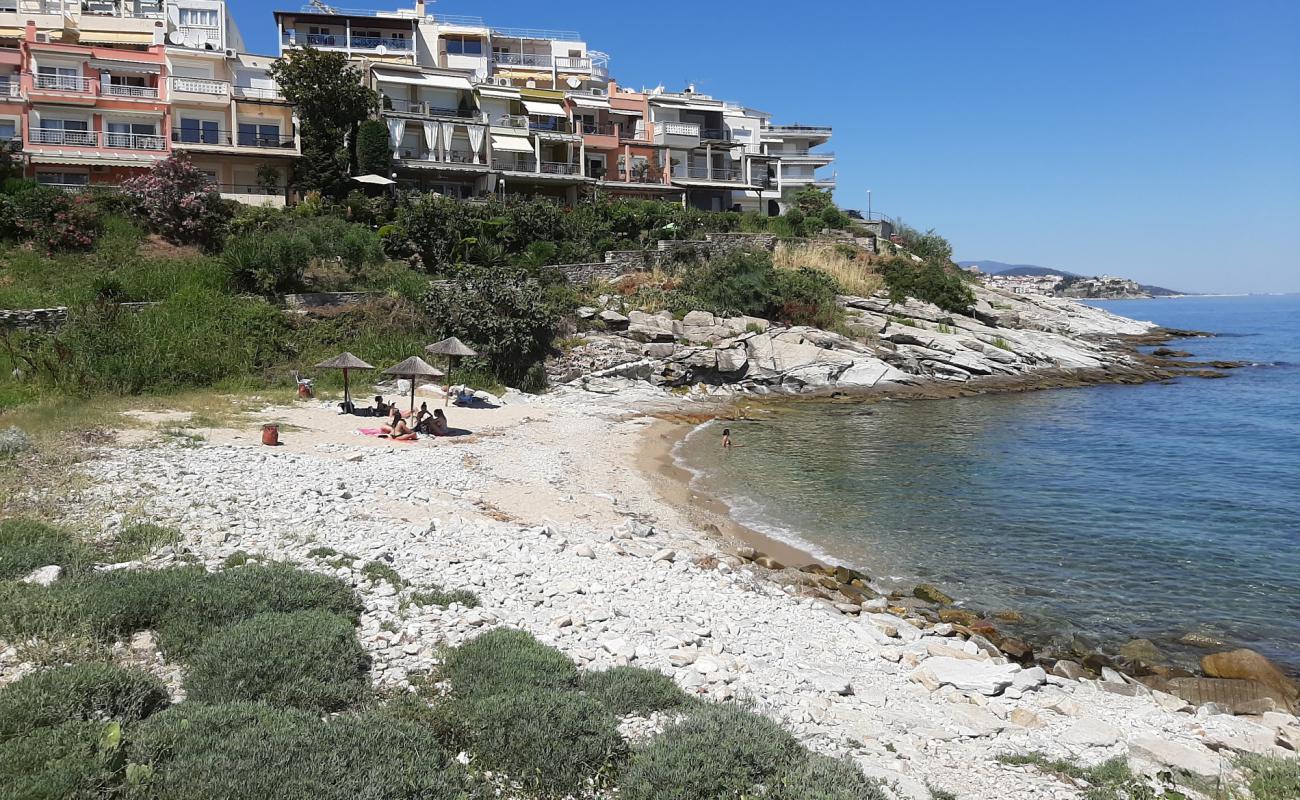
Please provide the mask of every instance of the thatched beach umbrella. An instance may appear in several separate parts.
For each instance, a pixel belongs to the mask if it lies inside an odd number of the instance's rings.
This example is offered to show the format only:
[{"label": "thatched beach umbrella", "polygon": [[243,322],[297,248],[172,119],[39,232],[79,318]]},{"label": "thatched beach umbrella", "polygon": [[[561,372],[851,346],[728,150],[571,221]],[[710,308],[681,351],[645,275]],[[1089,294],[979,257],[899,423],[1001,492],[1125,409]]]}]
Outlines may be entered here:
[{"label": "thatched beach umbrella", "polygon": [[349,352],[345,352],[331,359],[317,364],[316,368],[327,369],[341,369],[343,374],[345,397],[344,402],[346,407],[350,407],[349,370],[356,369],[372,370],[374,367]]},{"label": "thatched beach umbrella", "polygon": [[385,370],[384,373],[411,380],[411,392],[410,409],[413,414],[414,408],[415,390],[419,378],[441,378],[445,374],[431,366],[417,356],[413,356],[400,363]]},{"label": "thatched beach umbrella", "polygon": [[[447,356],[447,374],[451,374],[453,366],[453,358],[475,356],[479,354],[455,337],[450,337],[436,343],[426,346],[425,351],[432,354],[441,354]],[[448,378],[448,389],[444,402],[445,407],[449,402],[450,388],[450,378]]]}]

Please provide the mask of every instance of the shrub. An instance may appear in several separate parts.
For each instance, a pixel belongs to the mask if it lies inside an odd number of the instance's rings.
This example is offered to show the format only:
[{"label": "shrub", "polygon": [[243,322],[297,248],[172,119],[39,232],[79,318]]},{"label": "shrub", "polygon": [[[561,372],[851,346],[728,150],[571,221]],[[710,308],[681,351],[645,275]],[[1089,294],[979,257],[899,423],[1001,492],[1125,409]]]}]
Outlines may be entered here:
[{"label": "shrub", "polygon": [[389,583],[394,588],[399,590],[405,587],[405,582],[394,568],[387,564],[377,561],[370,561],[364,565],[361,571],[362,575],[371,581],[377,583],[381,581]]},{"label": "shrub", "polygon": [[111,556],[115,561],[127,561],[144,558],[158,548],[178,542],[181,537],[178,530],[150,524],[145,523],[126,526],[119,533],[112,545]]},{"label": "shrub", "polygon": [[907,258],[898,257],[889,259],[881,263],[879,270],[885,282],[892,303],[903,303],[908,296],[931,303],[951,313],[968,314],[975,303],[975,296],[965,279],[955,270],[938,261],[928,261],[919,266]]},{"label": "shrub", "polygon": [[393,155],[388,127],[381,119],[369,119],[360,123],[357,129],[356,149],[358,169],[360,174],[376,174],[387,178],[391,170]]},{"label": "shrub", "polygon": [[242,800],[246,798],[292,800],[460,800],[470,794],[465,772],[437,738],[434,728],[422,720],[383,710],[346,714],[323,722],[317,714],[291,709],[275,709],[259,704],[204,705],[186,702],[144,721],[128,740],[128,759],[152,770],[152,781],[126,796],[154,800]]},{"label": "shrub", "polygon": [[723,316],[750,315],[761,316],[767,314],[772,296],[773,267],[769,255],[757,252],[742,252],[711,260],[687,269],[680,288],[681,294],[697,299],[704,306],[700,308]]},{"label": "shrub", "polygon": [[71,195],[58,189],[38,185],[33,182],[21,182],[12,187],[13,191],[0,197],[0,228],[8,237],[35,244],[48,251],[86,250],[92,246],[100,231],[101,221],[93,199],[85,195]]},{"label": "shrub", "polygon": [[110,758],[101,751],[100,743],[111,724],[102,722],[78,721],[35,730],[18,737],[0,739],[0,779],[3,783],[3,796],[28,800],[101,800],[114,779]]},{"label": "shrub", "polygon": [[303,286],[303,277],[312,256],[311,244],[306,238],[281,232],[233,237],[226,244],[222,254],[222,260],[235,285],[246,290],[268,295],[299,291]]},{"label": "shrub", "polygon": [[186,153],[178,152],[155,164],[146,174],[125,181],[122,186],[123,193],[132,199],[131,207],[135,216],[152,232],[175,244],[194,244],[210,249],[218,245],[232,212],[203,172],[194,167]]},{"label": "shrub", "polygon": [[0,430],[0,461],[10,460],[23,453],[29,451],[32,447],[31,439],[26,432],[14,425],[4,430]]},{"label": "shrub", "polygon": [[342,277],[336,283],[314,287],[327,290],[345,288],[347,281],[362,279],[371,266],[383,263],[383,249],[378,235],[364,226],[329,216],[281,218],[278,225],[268,228],[253,227],[230,237],[221,258],[236,285],[263,294],[274,294],[302,290],[309,268],[317,275],[327,273],[329,266],[341,271]]},{"label": "shrub", "polygon": [[480,601],[476,594],[468,590],[457,590],[449,591],[439,586],[434,585],[424,590],[416,592],[410,595],[407,602],[411,605],[447,607],[454,603],[467,608],[479,607]]},{"label": "shrub", "polygon": [[347,620],[325,612],[308,611],[293,613],[264,613],[224,628],[207,638],[190,659],[191,669],[186,684],[190,700],[207,703],[254,701],[280,707],[291,707],[322,711],[337,711],[355,704],[367,696],[369,660],[357,641],[353,627]]},{"label": "shrub", "polygon": [[751,796],[758,787],[798,766],[805,753],[792,736],[774,722],[735,706],[704,706],[679,723],[672,726],[635,752],[620,782],[620,796],[626,800],[711,800],[715,798]]},{"label": "shrub", "polygon": [[494,269],[465,266],[448,282],[433,285],[424,302],[432,321],[435,338],[457,337],[484,354],[484,359],[496,375],[510,384],[517,385],[533,367],[544,359],[554,332],[557,315],[548,305],[541,284],[521,271],[507,268]]},{"label": "shrub", "polygon": [[477,698],[457,703],[468,742],[480,765],[501,772],[543,797],[561,797],[580,794],[592,779],[598,786],[624,755],[624,746],[616,726],[616,720],[602,704],[576,693],[531,687]]},{"label": "shrub", "polygon": [[67,531],[34,521],[19,519],[0,520],[0,580],[21,578],[38,568],[49,565],[58,565],[67,569],[75,569],[93,560],[93,551],[89,546]]},{"label": "shrub", "polygon": [[159,680],[142,671],[101,664],[80,664],[36,672],[0,689],[0,739],[29,735],[33,730],[80,720],[115,720],[121,722],[134,722],[164,708],[169,702],[168,694]]},{"label": "shrub", "polygon": [[773,318],[790,325],[806,325],[827,329],[835,327],[842,315],[836,299],[840,290],[837,281],[829,274],[805,267],[795,270],[779,270],[774,272],[770,314]]},{"label": "shrub", "polygon": [[629,666],[621,666],[604,671],[583,673],[580,684],[582,690],[620,716],[634,713],[644,715],[657,711],[681,707],[691,702],[691,698],[676,685],[671,678],[658,672]]},{"label": "shrub", "polygon": [[866,777],[851,760],[839,760],[820,755],[809,755],[793,767],[778,774],[771,782],[768,793],[764,796],[770,800],[888,800],[890,795],[886,793],[880,781]]},{"label": "shrub", "polygon": [[1254,755],[1247,755],[1240,758],[1239,765],[1246,775],[1251,797],[1255,800],[1283,800],[1300,797],[1300,761],[1295,758],[1285,758]]},{"label": "shrub", "polygon": [[448,652],[443,665],[443,676],[451,681],[453,695],[460,698],[477,698],[530,689],[567,690],[576,687],[578,679],[577,667],[566,656],[557,650],[543,645],[526,632],[498,627]]}]

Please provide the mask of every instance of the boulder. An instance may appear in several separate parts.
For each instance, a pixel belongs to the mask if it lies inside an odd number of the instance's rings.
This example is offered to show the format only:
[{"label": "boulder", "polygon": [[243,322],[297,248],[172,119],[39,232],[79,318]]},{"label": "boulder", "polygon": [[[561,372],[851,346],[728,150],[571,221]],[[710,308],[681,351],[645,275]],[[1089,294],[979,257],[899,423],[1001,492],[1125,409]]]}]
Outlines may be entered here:
[{"label": "boulder", "polygon": [[1202,747],[1196,748],[1151,736],[1141,736],[1128,741],[1130,760],[1152,765],[1160,772],[1171,771],[1175,773],[1175,781],[1183,785],[1187,783],[1178,781],[1177,773],[1196,778],[1213,780],[1229,771],[1229,765],[1219,756]]},{"label": "boulder", "polygon": [[692,311],[685,314],[681,321],[684,326],[713,327],[717,322],[713,314],[703,311]]},{"label": "boulder", "polygon": [[940,620],[946,623],[955,623],[961,625],[968,626],[975,623],[979,618],[978,614],[970,610],[958,608],[941,608],[938,613]]},{"label": "boulder", "polygon": [[728,373],[737,372],[745,368],[748,362],[748,357],[743,347],[720,348],[716,352],[716,367],[719,372]]},{"label": "boulder", "polygon": [[48,587],[58,580],[62,574],[62,567],[58,565],[48,565],[35,570],[20,580],[21,583],[32,584],[44,587]]},{"label": "boulder", "polygon": [[1084,747],[1106,747],[1117,743],[1120,739],[1120,732],[1119,728],[1094,718],[1084,718],[1077,721],[1060,735],[1060,740],[1067,744]]},{"label": "boulder", "polygon": [[1278,692],[1289,707],[1294,708],[1300,693],[1300,688],[1265,657],[1254,651],[1247,649],[1236,650],[1208,655],[1201,659],[1201,666],[1206,675],[1213,678],[1221,678],[1253,680],[1262,683]]},{"label": "boulder", "polygon": [[778,561],[766,555],[760,555],[753,559],[753,563],[759,566],[770,570],[777,571],[785,569],[785,565]]},{"label": "boulder", "polygon": [[918,598],[941,605],[948,606],[954,602],[952,598],[930,583],[921,584],[914,588],[913,595]]},{"label": "boulder", "polygon": [[606,324],[608,328],[618,330],[627,329],[629,322],[629,318],[621,313],[607,309],[599,313],[599,319]]},{"label": "boulder", "polygon": [[1248,708],[1248,704],[1263,698],[1271,698],[1286,706],[1288,701],[1280,691],[1259,681],[1216,678],[1183,678],[1165,679],[1150,677],[1141,679],[1148,687],[1173,694],[1197,706],[1212,703],[1234,712],[1239,708]]},{"label": "boulder", "polygon": [[937,686],[950,685],[962,691],[975,692],[985,695],[997,695],[1012,684],[1021,669],[1018,665],[1010,664],[1000,665],[985,661],[977,661],[946,657],[932,657],[923,662],[912,674],[912,679],[925,685],[932,684]]},{"label": "boulder", "polygon": [[1120,657],[1130,661],[1137,661],[1154,664],[1165,660],[1162,652],[1149,639],[1134,639],[1121,646],[1119,653]]},{"label": "boulder", "polygon": [[1057,661],[1052,668],[1052,674],[1065,679],[1074,680],[1083,679],[1089,677],[1089,673],[1079,663],[1069,660],[1063,659]]}]

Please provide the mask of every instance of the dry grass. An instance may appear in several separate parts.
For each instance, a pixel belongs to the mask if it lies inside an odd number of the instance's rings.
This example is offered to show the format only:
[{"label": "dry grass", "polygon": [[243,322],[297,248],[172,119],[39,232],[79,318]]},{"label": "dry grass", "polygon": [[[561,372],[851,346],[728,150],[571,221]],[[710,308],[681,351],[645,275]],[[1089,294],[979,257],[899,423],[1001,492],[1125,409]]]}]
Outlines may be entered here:
[{"label": "dry grass", "polygon": [[806,267],[826,273],[835,278],[846,294],[858,296],[869,296],[883,288],[883,280],[876,272],[867,253],[861,251],[854,255],[849,255],[844,248],[829,244],[810,242],[782,242],[777,245],[774,255],[774,264],[777,269],[793,270]]}]

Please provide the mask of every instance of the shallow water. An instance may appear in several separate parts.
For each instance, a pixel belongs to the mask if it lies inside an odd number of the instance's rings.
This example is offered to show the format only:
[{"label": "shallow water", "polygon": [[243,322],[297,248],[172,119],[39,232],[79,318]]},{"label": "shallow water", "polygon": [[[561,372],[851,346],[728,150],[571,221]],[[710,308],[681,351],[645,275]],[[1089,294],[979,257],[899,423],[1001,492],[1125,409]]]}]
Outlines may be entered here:
[{"label": "shallow water", "polygon": [[1181,634],[1197,630],[1259,651],[1300,673],[1300,296],[1283,297],[1193,298],[1097,303],[1119,314],[1174,327],[1216,331],[1223,336],[1173,343],[1203,359],[1247,360],[1255,364],[1221,380],[1187,378],[1168,384],[1114,386],[929,401],[790,403],[765,422],[730,423],[735,441],[746,446],[723,453],[717,424],[698,429],[678,448],[682,463],[696,472],[698,488],[729,501],[738,521],[879,577],[935,582],[963,602],[987,609],[1013,608],[1027,615],[1031,628],[1080,634],[1111,644],[1142,635],[1170,648]]}]

